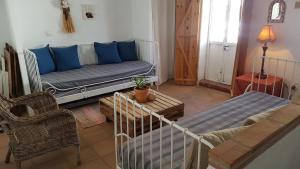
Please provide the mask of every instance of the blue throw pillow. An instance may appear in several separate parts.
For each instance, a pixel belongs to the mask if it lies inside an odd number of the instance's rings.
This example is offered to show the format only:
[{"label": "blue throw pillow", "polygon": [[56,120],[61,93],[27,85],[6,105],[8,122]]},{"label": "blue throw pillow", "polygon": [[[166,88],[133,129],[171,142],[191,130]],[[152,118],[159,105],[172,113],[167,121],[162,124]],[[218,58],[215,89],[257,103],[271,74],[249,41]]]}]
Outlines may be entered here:
[{"label": "blue throw pillow", "polygon": [[120,63],[123,61],[120,58],[117,45],[117,42],[114,42],[106,44],[99,43],[95,42],[94,45],[96,53],[98,57],[98,64],[109,64]]},{"label": "blue throw pillow", "polygon": [[51,48],[53,52],[54,56],[54,61],[56,65],[57,71],[64,71],[81,68],[81,67],[78,55],[78,46],[76,45],[72,46],[63,48]]},{"label": "blue throw pillow", "polygon": [[132,42],[117,42],[118,46],[118,49],[120,57],[122,61],[134,61],[138,60],[138,58],[136,50],[136,46],[135,41],[130,41]]},{"label": "blue throw pillow", "polygon": [[38,65],[39,71],[41,75],[50,73],[55,71],[55,65],[52,56],[50,52],[49,45],[45,46],[47,47],[37,49],[33,49],[29,50],[32,51],[36,56],[37,61]]}]

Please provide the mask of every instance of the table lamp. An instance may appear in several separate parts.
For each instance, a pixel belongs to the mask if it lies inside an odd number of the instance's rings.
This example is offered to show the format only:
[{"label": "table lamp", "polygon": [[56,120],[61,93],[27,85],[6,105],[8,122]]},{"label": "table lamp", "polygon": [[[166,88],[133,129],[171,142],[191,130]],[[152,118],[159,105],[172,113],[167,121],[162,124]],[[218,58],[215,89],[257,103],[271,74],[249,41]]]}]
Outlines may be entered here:
[{"label": "table lamp", "polygon": [[264,43],[264,46],[262,47],[263,51],[263,55],[261,69],[260,75],[259,73],[256,77],[256,78],[265,79],[267,78],[267,74],[266,76],[264,70],[265,59],[266,53],[268,49],[268,45],[267,47],[268,42],[274,42],[276,40],[276,36],[274,32],[273,33],[272,25],[264,25],[262,29],[257,38],[260,42]]}]

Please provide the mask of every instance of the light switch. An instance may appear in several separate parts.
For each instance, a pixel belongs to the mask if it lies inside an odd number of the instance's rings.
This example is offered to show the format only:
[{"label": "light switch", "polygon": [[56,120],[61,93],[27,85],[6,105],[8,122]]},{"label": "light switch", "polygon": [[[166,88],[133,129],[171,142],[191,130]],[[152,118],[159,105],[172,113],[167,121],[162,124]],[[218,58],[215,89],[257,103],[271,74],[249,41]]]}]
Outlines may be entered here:
[{"label": "light switch", "polygon": [[295,2],[295,9],[300,9],[300,1],[296,1],[298,2]]}]

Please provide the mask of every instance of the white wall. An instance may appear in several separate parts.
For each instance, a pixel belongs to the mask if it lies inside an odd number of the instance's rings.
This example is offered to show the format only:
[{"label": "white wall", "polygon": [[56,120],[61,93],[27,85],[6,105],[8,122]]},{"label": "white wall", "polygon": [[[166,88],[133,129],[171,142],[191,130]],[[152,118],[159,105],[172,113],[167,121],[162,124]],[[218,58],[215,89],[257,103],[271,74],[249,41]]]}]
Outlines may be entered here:
[{"label": "white wall", "polygon": [[[18,38],[18,34],[17,29],[18,29],[16,13],[17,9],[16,8],[16,0],[1,0],[0,5],[0,48],[1,56],[3,53],[3,49],[6,42],[13,46],[17,51],[21,51],[22,47],[22,45]],[[1,84],[3,79],[3,89],[4,95],[8,96],[8,87],[9,89],[8,82],[8,77],[7,73],[2,73],[0,78]],[[29,90],[29,85],[27,77],[27,73],[24,71],[22,71],[22,77],[23,83],[25,90]],[[20,59],[20,66],[21,70],[26,70],[24,60]],[[22,54],[19,54],[19,57],[22,57]]]},{"label": "white wall", "polygon": [[10,24],[8,19],[8,15],[6,7],[6,2],[2,0],[1,2],[0,0],[0,24],[1,22],[0,31],[0,55],[3,55],[3,48],[5,47],[5,43],[7,42],[11,42],[11,39],[10,34],[11,36],[10,28]]},{"label": "white wall", "polygon": [[[272,24],[275,32],[277,36],[277,40],[273,44],[269,44],[270,47],[267,54],[268,56],[281,57],[287,57],[295,59],[300,60],[300,49],[299,45],[300,41],[300,19],[299,21],[300,13],[300,9],[296,9],[294,8],[296,0],[285,0],[287,6],[287,10],[284,23]],[[251,20],[249,37],[246,64],[246,71],[250,73],[252,66],[252,57],[262,56],[262,50],[261,48],[262,44],[256,41],[256,39],[263,25],[267,23],[267,20],[269,4],[273,1],[271,0],[253,0],[252,20]]]},{"label": "white wall", "polygon": [[153,39],[153,32],[152,13],[152,7],[151,0],[131,0],[132,2],[132,7],[131,5],[132,12],[131,10],[132,24],[132,31],[131,29],[134,38],[137,39],[147,40],[152,41]]},{"label": "white wall", "polygon": [[201,24],[200,43],[199,57],[198,70],[198,80],[201,81],[199,80],[205,79],[205,75],[206,65],[207,59],[206,61],[207,56],[208,40],[209,31],[210,13],[210,0],[203,0],[202,3],[202,13]]},{"label": "white wall", "polygon": [[[44,44],[57,45],[67,45],[89,43],[96,41],[104,42],[116,40],[127,40],[132,38],[131,2],[131,0],[69,0],[71,11],[71,15],[77,32],[70,34],[63,33],[61,27],[61,11],[58,0],[17,0],[18,2],[16,7],[17,11],[17,19],[19,27],[18,32],[19,36],[24,48],[33,48]],[[82,20],[81,4],[90,4],[94,5],[95,11],[95,20]]]},{"label": "white wall", "polygon": [[1,56],[3,53],[3,48],[5,47],[5,43],[8,43],[12,45],[15,45],[15,40],[12,29],[12,24],[10,19],[11,17],[10,11],[7,9],[9,9],[9,5],[8,0],[1,0],[0,3],[0,24],[1,22],[0,29],[0,50]]}]

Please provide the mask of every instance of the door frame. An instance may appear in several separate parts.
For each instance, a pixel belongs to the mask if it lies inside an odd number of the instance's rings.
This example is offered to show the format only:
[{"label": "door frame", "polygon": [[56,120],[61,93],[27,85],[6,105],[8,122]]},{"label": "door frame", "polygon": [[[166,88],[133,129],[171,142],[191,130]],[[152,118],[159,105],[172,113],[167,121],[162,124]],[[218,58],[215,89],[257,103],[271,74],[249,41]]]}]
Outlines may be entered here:
[{"label": "door frame", "polygon": [[[241,0],[240,17],[240,22],[239,33],[237,43],[230,43],[226,42],[228,37],[227,36],[228,30],[228,26],[230,14],[230,11],[229,6],[231,6],[231,1],[233,0],[229,0],[227,5],[226,18],[226,24],[225,35],[223,41],[224,42],[210,42],[210,33],[209,31],[211,27],[212,12],[211,11],[213,10],[212,1],[210,1],[209,22],[208,31],[206,52],[205,61],[207,63],[203,64],[205,65],[204,72],[204,76],[203,76],[205,80],[209,80],[205,77],[207,77],[207,70],[208,58],[210,55],[210,46],[212,43],[217,44],[223,45],[226,44],[230,45],[235,44],[236,46],[236,50],[234,58],[234,66],[232,74],[232,80],[230,85],[219,82],[216,83],[219,83],[230,86],[232,88],[234,85],[237,68],[236,63],[237,63],[239,59],[236,57],[238,57],[237,53],[238,53],[239,46],[240,34],[242,23],[242,16],[245,0]],[[223,57],[224,59],[224,55],[223,53]]]}]

